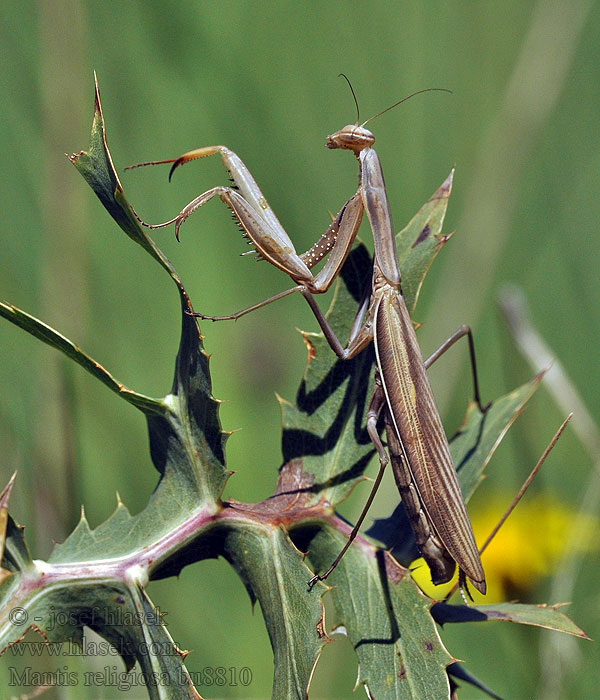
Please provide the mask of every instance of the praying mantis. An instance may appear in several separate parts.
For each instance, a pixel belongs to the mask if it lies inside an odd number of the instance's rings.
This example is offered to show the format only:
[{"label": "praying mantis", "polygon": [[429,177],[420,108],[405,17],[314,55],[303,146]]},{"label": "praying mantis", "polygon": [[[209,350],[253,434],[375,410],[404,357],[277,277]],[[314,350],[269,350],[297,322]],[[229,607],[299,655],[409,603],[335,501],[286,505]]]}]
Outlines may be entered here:
[{"label": "praying mantis", "polygon": [[[467,578],[478,591],[486,593],[485,576],[441,420],[425,370],[462,336],[468,337],[476,401],[481,411],[485,411],[480,402],[472,335],[468,326],[462,326],[430,357],[424,362],[401,288],[401,273],[397,261],[391,213],[379,157],[373,147],[374,137],[364,124],[347,125],[327,138],[327,148],[351,150],[359,162],[359,184],[356,193],[347,200],[318,241],[303,254],[299,254],[246,166],[236,153],[222,145],[203,147],[188,152],[178,158],[141,164],[172,163],[169,179],[178,167],[192,160],[219,154],[235,187],[216,186],[202,193],[185,206],[176,217],[160,224],[141,223],[150,228],[160,228],[174,223],[178,241],[180,225],[195,211],[217,195],[229,209],[258,255],[289,275],[295,286],[235,314],[224,316],[195,315],[212,320],[232,320],[295,292],[300,292],[308,302],[331,348],[341,360],[352,359],[373,340],[376,360],[375,389],[367,411],[367,431],[379,457],[380,467],[368,500],[343,549],[327,571],[310,579],[309,585],[327,578],[355,538],[382,479],[386,465],[390,462],[418,546],[431,571],[434,584],[450,581],[458,564],[460,581]],[[341,344],[316,302],[314,295],[326,292],[338,274],[350,251],[365,211],[373,234],[374,252],[372,281],[363,297],[345,349]],[[379,436],[378,421],[381,416],[385,427],[389,457]],[[326,257],[326,262],[315,276],[310,269]]]}]

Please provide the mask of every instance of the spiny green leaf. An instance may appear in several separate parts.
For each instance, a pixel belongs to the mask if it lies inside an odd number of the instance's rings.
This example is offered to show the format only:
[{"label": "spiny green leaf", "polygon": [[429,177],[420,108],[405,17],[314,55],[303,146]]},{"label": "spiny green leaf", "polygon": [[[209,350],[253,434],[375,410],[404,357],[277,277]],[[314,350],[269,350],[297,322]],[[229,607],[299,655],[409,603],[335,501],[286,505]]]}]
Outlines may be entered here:
[{"label": "spiny green leaf", "polygon": [[[75,581],[59,580],[42,582],[43,576],[51,576],[51,570],[36,566],[27,584],[33,589],[26,607],[4,606],[0,614],[0,653],[4,653],[8,647],[21,640],[30,629],[40,633],[39,643],[51,644],[55,655],[72,654],[69,643],[81,647],[83,640],[83,627],[87,626],[107,639],[122,658],[128,670],[138,661],[144,674],[159,681],[147,684],[150,700],[202,700],[190,681],[183,662],[186,654],[177,649],[158,613],[142,589],[134,584],[127,586],[121,581],[89,582],[79,583]],[[36,591],[36,582],[44,589]],[[21,616],[15,616],[15,610],[21,610]],[[40,576],[37,582],[33,574]]]},{"label": "spiny green leaf", "polygon": [[162,622],[159,614],[142,588],[137,588],[132,595],[138,616],[142,623],[137,626],[133,625],[135,634],[134,643],[138,652],[136,656],[144,673],[151,678],[159,679],[157,683],[147,685],[151,700],[203,700],[192,684],[183,662],[188,652],[179,650],[169,634],[167,628]]},{"label": "spiny green leaf", "polygon": [[[450,697],[446,666],[453,660],[442,644],[435,625],[429,613],[431,602],[425,598],[411,579],[409,572],[398,565],[389,554],[368,545],[351,547],[327,581],[332,588],[328,594],[335,607],[335,624],[343,627],[356,652],[359,665],[359,682],[367,686],[370,697],[417,700]],[[323,530],[310,542],[309,557],[317,570],[324,570],[344,545],[344,538],[339,534]]]},{"label": "spiny green leaf", "polygon": [[414,312],[422,284],[426,274],[433,261],[444,244],[451,237],[441,233],[452,188],[454,168],[442,184],[411,220],[403,230],[396,235],[396,244],[398,261],[402,274],[402,288],[406,303],[410,313]]},{"label": "spiny green leaf", "polygon": [[[186,313],[187,303],[182,295],[182,320],[180,344],[176,361],[175,374],[171,392],[164,400],[171,410],[165,417],[148,415],[151,455],[154,464],[163,477],[158,490],[169,489],[184,509],[198,507],[201,502],[218,502],[229,474],[225,467],[225,443],[228,435],[222,431],[218,413],[218,402],[213,398],[208,356],[202,347],[200,333],[196,319]],[[153,501],[161,502],[166,493],[156,492]]]},{"label": "spiny green leaf", "polygon": [[[148,547],[159,538],[167,535],[174,522],[167,519],[163,523],[155,522],[153,525],[145,515],[145,511],[133,517],[124,504],[119,501],[116,509],[109,518],[94,529],[90,528],[83,510],[78,525],[64,542],[56,544],[48,561],[54,564],[86,565],[94,561],[99,565],[104,560],[125,557],[130,554]],[[102,575],[98,569],[98,576]]]},{"label": "spiny green leaf", "polygon": [[[321,334],[303,334],[309,347],[309,362],[303,377],[294,405],[282,401],[283,439],[282,447],[285,463],[298,459],[303,459],[303,469],[315,475],[313,490],[316,500],[326,501],[334,505],[343,500],[362,474],[373,452],[372,444],[364,427],[363,419],[372,389],[372,349],[367,349],[349,362],[338,360]],[[358,304],[364,281],[370,273],[370,260],[365,248],[361,245],[350,254],[340,278],[336,281],[333,299],[327,317],[340,338],[347,336]]]},{"label": "spiny green leaf", "polygon": [[305,700],[311,675],[323,646],[328,640],[324,630],[322,605],[319,596],[308,594],[306,582],[311,573],[304,563],[303,557],[294,547],[281,527],[260,523],[260,510],[255,510],[253,514],[257,519],[256,523],[231,519],[224,543],[224,554],[243,581],[252,598],[259,601],[273,650],[275,670],[272,699]]},{"label": "spiny green leaf", "polygon": [[473,606],[482,613],[490,620],[509,621],[524,624],[537,626],[562,632],[585,639],[590,639],[587,635],[565,615],[559,609],[560,605],[505,603],[502,604],[484,605]]},{"label": "spiny green leaf", "polygon": [[560,610],[565,604],[550,605],[540,604],[502,603],[487,605],[451,605],[444,603],[436,603],[431,610],[434,618],[441,626],[447,623],[468,622],[499,621],[506,621],[535,626],[562,632],[585,639],[590,638],[564,614]]}]

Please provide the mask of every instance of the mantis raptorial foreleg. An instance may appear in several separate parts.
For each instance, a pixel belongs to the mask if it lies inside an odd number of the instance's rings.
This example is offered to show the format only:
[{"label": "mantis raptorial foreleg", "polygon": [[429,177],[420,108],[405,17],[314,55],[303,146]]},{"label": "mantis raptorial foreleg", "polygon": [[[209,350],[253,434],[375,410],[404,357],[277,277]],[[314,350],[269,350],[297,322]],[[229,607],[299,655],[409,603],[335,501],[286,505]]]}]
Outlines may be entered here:
[{"label": "mantis raptorial foreleg", "polygon": [[[299,290],[311,307],[330,345],[338,357],[349,360],[373,340],[377,365],[377,386],[370,405],[367,426],[380,459],[380,471],[367,504],[371,503],[388,460],[376,428],[377,417],[383,412],[392,466],[421,552],[430,565],[434,583],[449,581],[457,563],[462,577],[466,576],[481,593],[486,591],[485,577],[443,428],[425,369],[462,335],[468,334],[473,368],[474,358],[471,333],[464,326],[425,363],[421,355],[413,325],[402,294],[390,209],[379,159],[373,148],[374,135],[363,126],[349,125],[328,137],[327,147],[352,150],[359,161],[359,185],[356,194],[347,201],[317,244],[303,255],[298,254],[242,161],[231,151],[222,146],[198,149],[172,161],[172,170],[189,160],[219,152],[239,192],[225,187],[212,188],[193,200],[173,219],[158,226],[176,223],[176,231],[192,212],[217,194],[229,207],[260,255],[290,276],[297,286],[228,318],[233,318]],[[361,304],[346,347],[340,344],[312,295],[325,291],[338,273],[350,249],[365,209],[373,235],[375,251],[371,289]],[[310,580],[325,579],[335,567],[357,532],[365,516],[364,510],[346,546],[326,573]],[[309,269],[329,253],[329,258],[320,272],[314,277]],[[477,383],[475,379],[476,398],[481,408]]]},{"label": "mantis raptorial foreleg", "polygon": [[[236,153],[224,146],[218,145],[193,150],[176,159],[143,163],[133,167],[173,162],[170,177],[176,168],[190,161],[219,153],[236,189],[220,186],[214,187],[199,195],[186,205],[176,217],[160,224],[148,224],[140,219],[141,223],[149,228],[156,229],[175,223],[177,238],[181,224],[195,211],[216,196],[231,210],[246,236],[254,246],[258,255],[289,275],[298,286],[245,310],[241,315],[296,291],[301,291],[300,286],[315,294],[326,292],[339,272],[350,250],[361,222],[363,209],[359,193],[349,199],[340,210],[319,240],[305,253],[298,255],[287,233],[280,223],[248,169]],[[310,269],[328,255],[326,263],[317,275],[313,276]]]}]

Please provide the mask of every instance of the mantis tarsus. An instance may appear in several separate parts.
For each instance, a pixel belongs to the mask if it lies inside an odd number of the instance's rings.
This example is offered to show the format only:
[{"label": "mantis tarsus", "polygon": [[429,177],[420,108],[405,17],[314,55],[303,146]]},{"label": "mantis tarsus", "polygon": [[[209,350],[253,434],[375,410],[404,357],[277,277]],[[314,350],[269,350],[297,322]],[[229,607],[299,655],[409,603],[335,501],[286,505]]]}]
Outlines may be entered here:
[{"label": "mantis tarsus", "polygon": [[[359,162],[359,185],[357,191],[343,206],[319,240],[305,253],[298,255],[291,241],[244,163],[233,151],[221,145],[199,148],[174,159],[150,163],[173,163],[170,176],[177,167],[191,160],[219,153],[236,189],[220,186],[212,188],[196,197],[174,218],[161,224],[145,226],[156,229],[175,222],[177,238],[182,223],[198,208],[217,195],[228,206],[259,255],[289,275],[297,285],[234,315],[217,317],[195,314],[205,319],[218,320],[234,319],[298,290],[306,298],[330,346],[340,359],[351,359],[374,340],[376,359],[376,388],[368,409],[367,428],[380,460],[380,469],[367,503],[345,546],[328,571],[311,579],[308,584],[327,578],[356,536],[382,478],[388,457],[380,438],[376,423],[381,415],[385,424],[389,454],[395,478],[420,550],[431,570],[433,583],[450,581],[457,563],[461,578],[467,577],[479,592],[486,593],[485,576],[439,414],[425,370],[462,335],[468,335],[477,404],[482,411],[477,384],[472,336],[468,327],[462,326],[443,346],[424,362],[401,288],[401,275],[397,261],[391,214],[379,158],[373,147],[374,135],[362,125],[347,125],[327,138],[327,148],[352,150]],[[372,230],[375,248],[372,283],[360,306],[346,348],[342,346],[312,296],[327,290],[340,270],[350,250],[365,210]],[[328,255],[327,261],[315,277],[310,269]]]}]

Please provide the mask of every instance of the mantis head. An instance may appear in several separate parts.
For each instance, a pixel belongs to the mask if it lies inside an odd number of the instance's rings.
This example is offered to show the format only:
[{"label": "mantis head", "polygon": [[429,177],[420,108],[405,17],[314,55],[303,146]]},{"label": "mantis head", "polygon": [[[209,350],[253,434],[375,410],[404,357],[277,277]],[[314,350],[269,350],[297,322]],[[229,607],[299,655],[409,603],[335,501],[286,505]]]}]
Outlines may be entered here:
[{"label": "mantis head", "polygon": [[368,130],[362,126],[354,124],[350,124],[331,135],[327,137],[326,146],[331,149],[345,149],[354,151],[356,155],[365,148],[372,146],[375,140],[373,134]]}]

